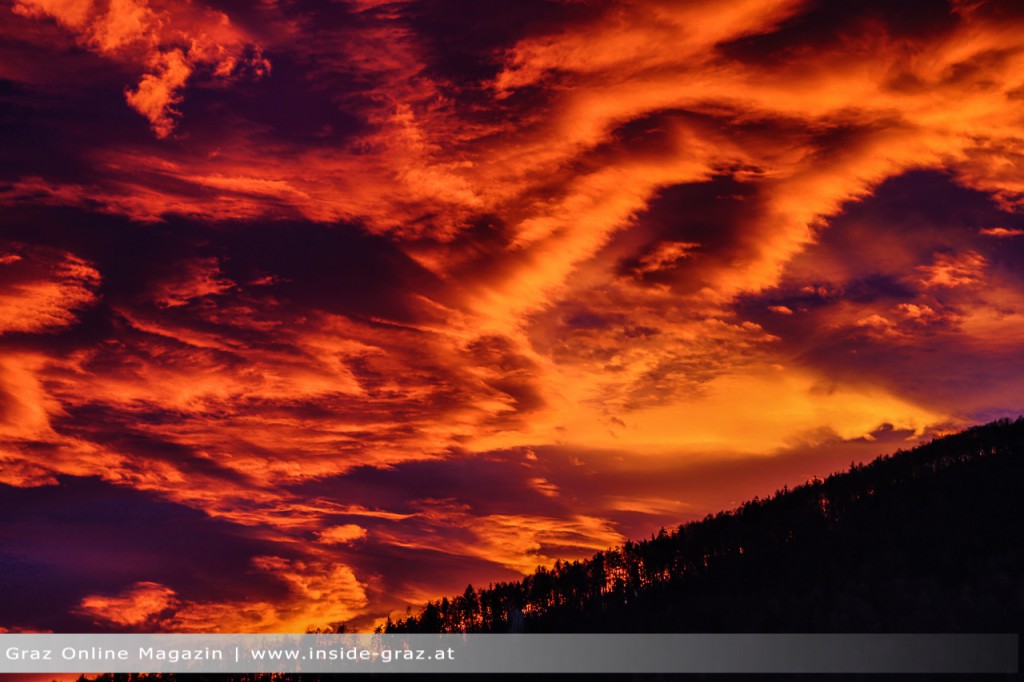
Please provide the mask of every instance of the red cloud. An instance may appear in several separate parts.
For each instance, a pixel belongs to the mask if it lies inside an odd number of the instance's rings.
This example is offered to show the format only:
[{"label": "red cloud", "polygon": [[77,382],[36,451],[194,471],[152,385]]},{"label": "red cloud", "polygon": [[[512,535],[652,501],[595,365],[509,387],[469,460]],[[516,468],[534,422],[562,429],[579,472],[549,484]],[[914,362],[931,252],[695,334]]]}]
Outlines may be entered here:
[{"label": "red cloud", "polygon": [[5,248],[0,245],[0,333],[52,331],[75,323],[79,312],[97,301],[96,291],[101,279],[100,273],[89,263],[70,253],[30,247],[26,245],[8,243]]}]

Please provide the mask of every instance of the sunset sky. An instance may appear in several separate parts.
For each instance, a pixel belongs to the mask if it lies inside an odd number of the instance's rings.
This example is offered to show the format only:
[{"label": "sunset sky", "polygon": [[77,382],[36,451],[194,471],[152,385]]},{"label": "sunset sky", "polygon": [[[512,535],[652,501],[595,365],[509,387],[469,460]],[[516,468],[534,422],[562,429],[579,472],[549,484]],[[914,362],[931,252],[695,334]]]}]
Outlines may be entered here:
[{"label": "sunset sky", "polygon": [[367,630],[391,612],[609,547],[947,432],[1024,411],[1024,3],[975,1],[649,0],[0,0],[0,631],[291,631],[343,622]]}]

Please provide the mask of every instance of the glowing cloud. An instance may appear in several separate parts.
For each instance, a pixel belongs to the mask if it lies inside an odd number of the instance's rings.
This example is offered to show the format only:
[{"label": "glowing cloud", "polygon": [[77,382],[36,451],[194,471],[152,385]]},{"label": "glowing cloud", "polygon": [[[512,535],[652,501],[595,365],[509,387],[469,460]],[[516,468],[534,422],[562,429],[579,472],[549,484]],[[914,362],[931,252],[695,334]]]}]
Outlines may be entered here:
[{"label": "glowing cloud", "polygon": [[0,293],[0,335],[11,332],[31,332],[52,331],[75,323],[79,311],[97,302],[96,289],[100,282],[100,273],[87,262],[71,254],[47,249],[34,249],[25,245],[11,244],[0,258],[0,284],[4,285]]},{"label": "glowing cloud", "polygon": [[154,582],[140,582],[113,596],[93,595],[84,598],[79,606],[79,612],[99,622],[111,625],[125,627],[138,627],[153,624],[159,615],[174,607],[177,603],[174,590]]}]

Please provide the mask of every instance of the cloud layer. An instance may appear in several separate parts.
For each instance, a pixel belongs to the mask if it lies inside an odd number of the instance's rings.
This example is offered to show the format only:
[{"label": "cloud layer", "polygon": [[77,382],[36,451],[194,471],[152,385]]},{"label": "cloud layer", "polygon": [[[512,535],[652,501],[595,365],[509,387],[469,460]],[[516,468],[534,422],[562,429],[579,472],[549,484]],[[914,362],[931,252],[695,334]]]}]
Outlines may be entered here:
[{"label": "cloud layer", "polygon": [[[962,425],[1019,412],[1024,313],[1021,122],[1024,118],[1024,14],[1003,3],[658,2],[314,2],[210,3],[175,0],[12,0],[0,6],[0,479],[13,507],[0,556],[26,600],[8,595],[6,629],[291,631],[345,621],[367,628],[394,608],[594,551]],[[84,540],[61,557],[49,541],[71,530]],[[195,547],[168,527],[170,518],[194,528]],[[120,505],[137,517],[121,530],[108,505]],[[220,555],[214,572],[194,570],[200,556]],[[80,520],[51,509],[83,504]],[[27,607],[43,591],[48,612]]]}]

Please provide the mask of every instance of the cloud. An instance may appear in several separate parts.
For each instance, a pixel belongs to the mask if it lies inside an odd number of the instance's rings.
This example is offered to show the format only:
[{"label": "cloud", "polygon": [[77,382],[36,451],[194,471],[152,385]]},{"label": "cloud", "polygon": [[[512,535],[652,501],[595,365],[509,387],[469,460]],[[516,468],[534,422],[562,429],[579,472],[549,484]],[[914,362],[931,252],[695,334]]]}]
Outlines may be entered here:
[{"label": "cloud", "polygon": [[[948,176],[914,172],[885,183],[875,194],[833,220],[818,242],[792,261],[779,289],[749,298],[750,312],[776,337],[780,354],[794,354],[841,381],[882,385],[917,404],[938,406],[952,417],[976,413],[993,414],[994,403],[1005,401],[1012,379],[1000,368],[1019,345],[1006,337],[1020,322],[1019,279],[1015,273],[1018,255],[1005,240],[991,240],[972,225],[1008,218],[997,198],[954,186]],[[755,312],[754,305],[787,305],[799,314],[784,317]]]},{"label": "cloud", "polygon": [[688,257],[690,251],[701,246],[700,244],[691,242],[662,242],[651,252],[644,255],[640,258],[640,265],[637,269],[638,274],[642,274],[657,271],[674,264],[681,259]]},{"label": "cloud", "polygon": [[1011,228],[997,227],[992,228],[983,228],[979,230],[979,234],[1002,238],[1024,235],[1024,230]]},{"label": "cloud", "polygon": [[331,526],[319,532],[318,537],[319,541],[328,544],[346,544],[366,538],[367,533],[366,529],[360,526],[353,524],[346,524],[339,526]]},{"label": "cloud", "polygon": [[286,599],[276,603],[250,601],[192,603],[174,613],[162,626],[167,630],[185,632],[304,632],[308,629],[328,625],[336,626],[354,617],[366,606],[367,601],[363,585],[357,580],[351,568],[345,565],[328,565],[322,562],[294,561],[272,556],[254,558],[255,568],[273,575],[288,587],[289,593]]},{"label": "cloud", "polygon": [[53,331],[74,324],[81,310],[95,304],[98,299],[96,292],[101,279],[100,273],[89,263],[72,254],[54,249],[34,248],[24,244],[7,243],[0,261],[0,333]]},{"label": "cloud", "polygon": [[179,264],[171,275],[157,284],[158,289],[153,293],[153,300],[160,307],[175,307],[189,304],[193,300],[224,293],[234,287],[235,283],[223,277],[217,260],[213,258],[204,258]]},{"label": "cloud", "polygon": [[162,138],[170,135],[174,127],[174,117],[180,113],[172,107],[180,102],[180,97],[177,93],[182,89],[192,72],[185,56],[179,49],[159,55],[154,67],[155,73],[148,73],[143,76],[137,88],[126,92],[126,99],[129,105],[149,120],[156,135]]},{"label": "cloud", "polygon": [[341,623],[353,617],[367,603],[363,589],[348,566],[328,567],[267,556],[254,558],[254,567],[271,574],[288,585],[292,593],[285,603],[255,601],[223,602],[187,602],[179,599],[175,590],[154,582],[138,582],[114,595],[90,595],[83,599],[76,612],[98,624],[123,630],[190,632],[304,632],[307,628]]},{"label": "cloud", "polygon": [[662,2],[649,5],[627,1],[601,15],[588,25],[578,27],[575,34],[564,33],[521,40],[510,53],[506,67],[495,81],[495,87],[500,93],[537,82],[552,72],[593,74],[619,80],[668,66],[677,66],[701,59],[718,43],[769,31],[800,8],[801,2],[781,1],[768,3],[740,2],[724,7],[705,2],[688,4]]},{"label": "cloud", "polygon": [[468,507],[455,501],[426,498],[416,503],[420,511],[415,523],[379,531],[382,540],[390,545],[417,550],[428,550],[460,556],[473,556],[524,574],[532,573],[537,567],[553,563],[554,559],[548,552],[569,553],[583,555],[620,543],[626,539],[605,519],[583,515],[553,518],[528,515],[472,515]]},{"label": "cloud", "polygon": [[932,263],[917,267],[922,277],[921,283],[926,287],[954,287],[980,283],[983,279],[983,271],[987,264],[986,258],[976,251],[969,251],[965,253],[953,255],[947,254],[935,254]]},{"label": "cloud", "polygon": [[[66,2],[58,0],[17,0],[12,8],[13,13],[30,18],[51,18],[73,33],[82,46],[103,56],[145,70],[138,85],[125,91],[126,102],[150,121],[154,133],[161,138],[170,136],[180,113],[175,107],[182,101],[181,91],[198,68],[206,69],[216,78],[228,78],[246,68],[258,76],[269,72],[269,63],[243,32],[233,25],[226,14],[198,6],[189,0],[150,3],[145,0],[86,0],[79,2]],[[184,48],[173,46],[182,43]]]},{"label": "cloud", "polygon": [[84,598],[79,605],[78,612],[98,622],[121,627],[135,628],[153,624],[159,615],[171,609],[176,605],[175,592],[166,586],[150,582],[139,582],[115,595],[108,596],[100,595],[91,595]]}]

